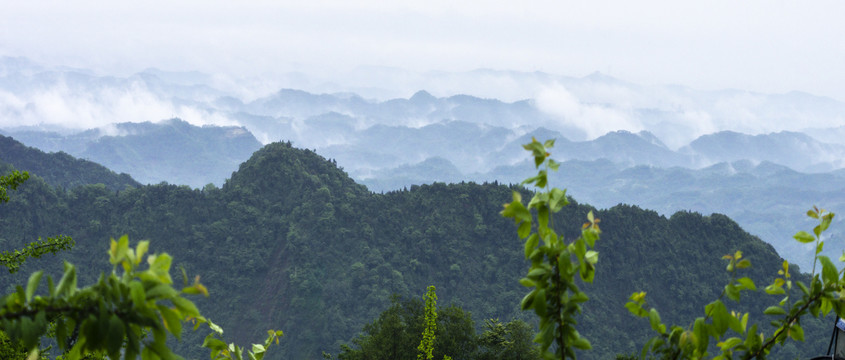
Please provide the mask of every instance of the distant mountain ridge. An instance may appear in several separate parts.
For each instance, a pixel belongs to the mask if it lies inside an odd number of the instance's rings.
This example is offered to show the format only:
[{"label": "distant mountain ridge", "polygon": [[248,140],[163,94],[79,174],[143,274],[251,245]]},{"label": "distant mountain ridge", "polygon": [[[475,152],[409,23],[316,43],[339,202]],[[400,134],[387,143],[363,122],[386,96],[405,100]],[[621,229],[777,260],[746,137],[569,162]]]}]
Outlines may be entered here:
[{"label": "distant mountain ridge", "polygon": [[4,163],[12,166],[19,171],[27,171],[36,176],[40,177],[49,185],[68,189],[78,186],[90,184],[103,184],[109,189],[115,191],[123,190],[128,187],[137,187],[142,185],[124,173],[118,174],[99,164],[86,160],[76,159],[64,152],[52,153],[46,153],[38,149],[26,146],[12,138],[0,135],[0,163]]},{"label": "distant mountain ridge", "polygon": [[119,123],[105,128],[93,129],[70,135],[63,135],[55,132],[45,133],[31,130],[11,133],[29,145],[48,149],[53,151],[62,150],[78,157],[92,160],[114,170],[129,173],[143,183],[156,183],[164,181],[198,187],[211,183],[219,185],[236,169],[239,163],[246,159],[262,145],[244,127],[219,127],[211,126],[197,127],[179,119],[171,119],[156,123]]},{"label": "distant mountain ridge", "polygon": [[845,146],[841,145],[823,143],[806,134],[794,132],[784,132],[756,135],[749,135],[726,131],[702,136],[679,151],[690,153],[713,162],[731,162],[741,160],[767,161],[787,166],[799,171],[820,172],[835,170],[845,167]]},{"label": "distant mountain ridge", "polygon": [[[570,189],[571,193],[586,201],[606,207],[621,203],[635,204],[670,214],[679,210],[727,213],[748,230],[772,244],[793,261],[801,262],[807,250],[782,237],[783,233],[797,231],[787,220],[814,204],[834,210],[845,206],[843,171],[815,174],[800,173],[770,161],[739,160],[719,163],[699,169],[685,168],[702,157],[670,151],[651,133],[613,132],[592,141],[568,141],[560,132],[539,128],[516,137],[512,130],[457,121],[446,121],[417,128],[377,126],[346,134],[363,146],[330,145],[317,152],[337,160],[338,166],[357,160],[365,169],[344,169],[373,192],[385,192],[433,182],[459,183],[463,181],[517,183],[533,168],[522,156],[520,145],[535,137],[539,139],[558,138],[552,155],[564,163],[561,172],[552,175],[553,181]],[[210,176],[224,177],[236,168],[206,154],[196,158],[183,148],[185,134],[215,134],[197,142],[214,145],[228,132],[235,136],[242,128],[198,128],[177,120],[169,124],[120,124],[109,131],[129,136],[141,136],[135,142],[112,136],[95,143],[101,130],[90,130],[79,134],[43,136],[37,132],[26,133],[31,137],[48,145],[88,143],[93,150],[81,153],[90,160],[99,157],[111,163],[126,166],[124,153],[140,155],[143,151],[132,148],[154,134],[161,139],[148,141],[151,145],[168,138],[173,147],[156,155],[181,155],[169,160],[170,168],[184,168],[196,188],[213,181]],[[336,112],[312,120],[328,128],[353,129],[350,117]],[[807,136],[792,133],[754,136],[720,133],[715,138],[734,136],[767,143],[784,136],[807,140]],[[233,163],[237,152],[218,145],[214,150],[226,152]],[[463,163],[456,165],[450,160],[456,153],[464,157]],[[241,157],[248,159],[250,146],[248,141],[241,151]],[[164,174],[161,178],[178,184],[180,179]],[[202,167],[223,169],[216,175]],[[147,153],[164,147],[147,146]],[[146,164],[155,159],[151,157],[138,162]],[[754,147],[746,145],[748,154],[753,154]],[[415,158],[416,162],[406,163],[403,159]],[[135,171],[144,172],[148,169],[137,166]],[[400,147],[401,152],[385,152]],[[469,173],[467,168],[479,169]],[[155,171],[163,173],[167,167]]]}]

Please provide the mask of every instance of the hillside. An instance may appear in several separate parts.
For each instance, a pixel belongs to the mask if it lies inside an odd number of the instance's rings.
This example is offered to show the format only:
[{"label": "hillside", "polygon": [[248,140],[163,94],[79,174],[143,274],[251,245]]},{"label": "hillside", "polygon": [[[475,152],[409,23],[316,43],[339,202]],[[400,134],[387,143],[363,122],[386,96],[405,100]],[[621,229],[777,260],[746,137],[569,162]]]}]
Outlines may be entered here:
[{"label": "hillside", "polygon": [[26,131],[8,131],[26,144],[48,151],[64,151],[74,156],[94,161],[115,171],[128,173],[144,184],[166,182],[195,187],[202,187],[209,183],[221,184],[237,167],[262,145],[243,127],[194,126],[178,118],[154,123],[120,123],[105,127],[67,135],[52,132]]},{"label": "hillside", "polygon": [[12,138],[0,135],[0,162],[8,164],[21,171],[28,171],[41,177],[50,185],[65,188],[71,188],[82,185],[101,183],[111,190],[121,190],[129,186],[136,187],[141,185],[125,173],[118,174],[95,162],[75,158],[64,152],[52,153],[46,153],[38,149],[26,146]]},{"label": "hillside", "polygon": [[[478,325],[488,318],[533,318],[517,309],[525,290],[517,282],[527,268],[513,225],[498,215],[501,205],[510,199],[512,187],[496,184],[430,184],[378,195],[357,184],[331,161],[284,143],[273,143],[256,152],[221,188],[207,187],[202,190],[164,184],[138,187],[117,192],[98,184],[62,190],[34,178],[12,194],[12,202],[0,207],[0,244],[11,249],[38,235],[63,233],[74,237],[78,246],[60,256],[86,270],[80,277],[80,284],[92,283],[100,272],[111,268],[104,255],[108,238],[126,234],[133,240],[151,239],[153,251],[166,251],[192,276],[198,273],[213,295],[197,301],[200,308],[238,342],[256,341],[269,327],[286,331],[282,346],[271,353],[272,358],[318,359],[321,351],[334,353],[388,306],[392,293],[410,297],[419,296],[427,285],[436,285],[441,304],[456,304],[471,312]],[[748,274],[760,284],[768,283],[782,261],[773,248],[747,233],[726,216],[681,212],[667,218],[653,211],[622,205],[596,212],[604,232],[597,248],[601,256],[595,285],[586,287],[592,299],[586,306],[580,328],[597,349],[582,358],[604,359],[638,350],[645,338],[647,325],[630,316],[623,306],[628,295],[637,290],[647,291],[667,323],[700,315],[704,304],[716,298],[727,280],[721,255],[741,249],[754,265]],[[827,344],[828,327],[809,320],[803,324],[809,342],[790,346],[782,356],[818,354]],[[591,206],[572,202],[555,221],[562,233],[576,234]],[[32,270],[46,267],[55,277],[62,263],[49,256],[29,264],[16,276],[5,278],[0,286],[8,292]],[[199,357],[202,333],[190,333],[177,346],[183,354]],[[755,320],[763,322],[761,297],[766,304],[776,301],[761,293],[745,298]]]}]

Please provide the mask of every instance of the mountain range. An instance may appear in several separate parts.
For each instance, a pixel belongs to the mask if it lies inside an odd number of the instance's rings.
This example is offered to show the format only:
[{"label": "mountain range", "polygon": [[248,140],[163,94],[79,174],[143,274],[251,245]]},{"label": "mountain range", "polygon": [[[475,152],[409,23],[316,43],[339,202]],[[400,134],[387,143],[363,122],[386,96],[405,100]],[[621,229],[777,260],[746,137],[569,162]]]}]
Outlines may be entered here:
[{"label": "mountain range", "polygon": [[[152,252],[168,251],[190,276],[200,275],[212,294],[209,299],[196,299],[204,314],[226,329],[227,339],[245,343],[261,338],[269,327],[286,331],[281,345],[270,352],[270,358],[318,359],[322,352],[335,353],[390,304],[391,293],[407,297],[419,296],[428,285],[436,285],[441,303],[458,305],[471,313],[477,324],[488,318],[532,318],[517,308],[525,290],[518,282],[528,267],[513,223],[498,214],[515,189],[528,196],[526,189],[492,183],[429,184],[385,193],[372,193],[339,169],[337,163],[310,150],[295,148],[289,143],[271,143],[256,151],[221,187],[207,186],[201,189],[166,184],[138,185],[115,190],[100,184],[58,187],[64,179],[40,177],[33,167],[33,177],[12,194],[12,201],[0,207],[0,244],[13,249],[40,235],[63,233],[76,239],[74,250],[28,262],[21,272],[3,278],[0,287],[11,293],[35,269],[45,269],[48,274],[60,274],[62,259],[79,266],[79,284],[90,284],[111,267],[105,256],[109,237],[127,233],[132,240],[150,239]],[[650,333],[647,322],[638,322],[623,306],[632,291],[648,291],[650,304],[660,309],[664,322],[683,325],[700,315],[705,303],[717,298],[728,278],[721,255],[741,249],[753,265],[743,273],[759,284],[767,284],[783,262],[773,247],[742,230],[739,225],[724,215],[680,211],[668,217],[636,206],[620,205],[601,210],[573,201],[554,219],[561,234],[573,238],[591,209],[601,220],[602,236],[595,249],[601,254],[594,286],[584,286],[590,296],[578,325],[595,349],[578,357],[600,359],[637,352]],[[808,341],[790,344],[771,356],[782,358],[808,357],[822,352],[827,345],[828,321],[807,318],[802,323]],[[759,292],[744,295],[736,310],[752,313],[752,322],[765,322],[760,309],[779,300]],[[199,344],[204,333],[186,331],[176,350],[187,357],[203,357]],[[47,154],[24,146],[23,157],[65,160],[64,168],[73,168],[81,163],[60,153]],[[757,166],[752,172],[768,173],[771,167]],[[807,279],[793,268],[796,279]],[[650,168],[633,168],[641,175]]]},{"label": "mountain range", "polygon": [[[125,77],[99,75],[90,70],[44,66],[22,58],[1,58],[0,67],[0,133],[47,152],[62,151],[124,173],[145,184],[165,182],[199,188],[212,184],[220,187],[232,172],[264,143],[286,140],[332,159],[356,181],[379,193],[435,182],[458,183],[462,181],[517,183],[532,166],[523,159],[521,146],[532,138],[558,140],[552,155],[565,165],[553,181],[585,201],[602,207],[623,203],[648,207],[668,216],[678,210],[725,213],[799,264],[810,249],[798,248],[783,234],[795,231],[788,220],[814,204],[836,211],[840,206],[845,142],[843,135],[845,103],[804,93],[762,94],[734,90],[702,91],[679,86],[642,86],[597,73],[578,78],[547,74],[481,70],[464,73],[433,73],[420,76],[394,69],[362,68],[347,77],[349,88],[342,84],[310,86],[326,92],[260,87],[263,91],[244,90],[256,82],[234,82],[208,74],[150,69]],[[369,91],[355,84],[368,74],[389,83],[392,76],[420,89],[408,97],[372,98],[390,91]],[[447,84],[478,84],[476,94],[494,94],[500,84],[523,90],[534,97],[502,99],[462,94],[435,96],[451,89]],[[796,128],[810,118],[812,127]],[[831,256],[841,249],[828,248]]]}]

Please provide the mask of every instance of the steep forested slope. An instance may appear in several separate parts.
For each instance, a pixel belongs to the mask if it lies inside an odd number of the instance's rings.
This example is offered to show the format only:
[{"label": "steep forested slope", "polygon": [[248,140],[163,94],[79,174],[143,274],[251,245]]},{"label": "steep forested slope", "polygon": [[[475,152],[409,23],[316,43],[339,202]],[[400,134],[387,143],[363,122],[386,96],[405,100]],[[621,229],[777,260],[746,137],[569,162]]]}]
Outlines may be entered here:
[{"label": "steep forested slope", "polygon": [[26,146],[12,138],[0,135],[0,162],[9,164],[21,171],[27,171],[37,174],[51,185],[69,188],[81,185],[100,183],[113,190],[119,190],[129,186],[138,186],[141,185],[125,173],[118,174],[99,164],[86,160],[76,159],[64,152],[52,153],[46,153],[38,149]]},{"label": "steep forested slope", "polygon": [[[528,267],[513,224],[499,216],[501,205],[510,199],[513,187],[496,184],[432,184],[384,194],[374,194],[352,180],[333,163],[310,151],[293,148],[290,144],[273,143],[256,152],[222,188],[197,189],[163,184],[116,191],[99,184],[59,190],[36,178],[25,183],[0,210],[0,247],[15,248],[39,234],[68,234],[78,242],[74,250],[60,255],[85,270],[79,283],[92,283],[99,272],[110,269],[106,255],[108,237],[128,234],[132,240],[152,239],[152,251],[168,251],[190,276],[199,274],[213,295],[197,302],[205,314],[225,328],[231,340],[257,341],[269,327],[286,331],[282,346],[271,353],[272,358],[320,359],[320,351],[334,352],[389,305],[391,293],[419,297],[428,285],[436,285],[441,304],[456,304],[471,312],[477,324],[488,318],[532,317],[517,308],[524,291],[517,281]],[[741,249],[755,266],[747,273],[761,285],[770,281],[782,261],[771,247],[745,232],[726,216],[677,213],[668,219],[652,211],[622,205],[596,212],[604,232],[596,248],[601,255],[595,284],[585,287],[593,299],[586,304],[580,328],[596,349],[584,358],[611,358],[614,354],[636,352],[648,333],[647,324],[629,316],[623,306],[629,294],[643,289],[668,323],[701,316],[704,304],[716,298],[727,280],[721,256]],[[563,233],[576,235],[590,207],[572,202],[555,221]],[[826,345],[827,328],[809,320],[804,325],[809,342],[800,346],[805,355],[819,353]],[[57,275],[61,263],[50,257],[27,264],[20,275],[3,278],[2,288],[8,292],[31,271],[42,267]],[[200,357],[201,334],[188,334],[178,346],[182,353]],[[766,322],[761,314],[763,293],[743,298],[755,321]]]}]

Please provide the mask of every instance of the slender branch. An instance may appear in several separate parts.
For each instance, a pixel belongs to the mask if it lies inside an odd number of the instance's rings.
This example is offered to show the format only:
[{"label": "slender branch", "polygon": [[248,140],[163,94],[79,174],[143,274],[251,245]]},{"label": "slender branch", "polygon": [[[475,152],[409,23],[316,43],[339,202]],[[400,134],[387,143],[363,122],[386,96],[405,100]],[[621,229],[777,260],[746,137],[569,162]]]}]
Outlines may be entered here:
[{"label": "slender branch", "polygon": [[788,317],[784,323],[784,326],[780,329],[765,343],[755,352],[748,359],[756,358],[766,349],[774,344],[774,343],[782,333],[788,329],[788,324],[790,324],[794,321],[799,318],[801,314],[805,311],[814,303],[819,300],[824,293],[824,291],[820,291],[819,293],[809,298],[809,300],[792,316]]}]

